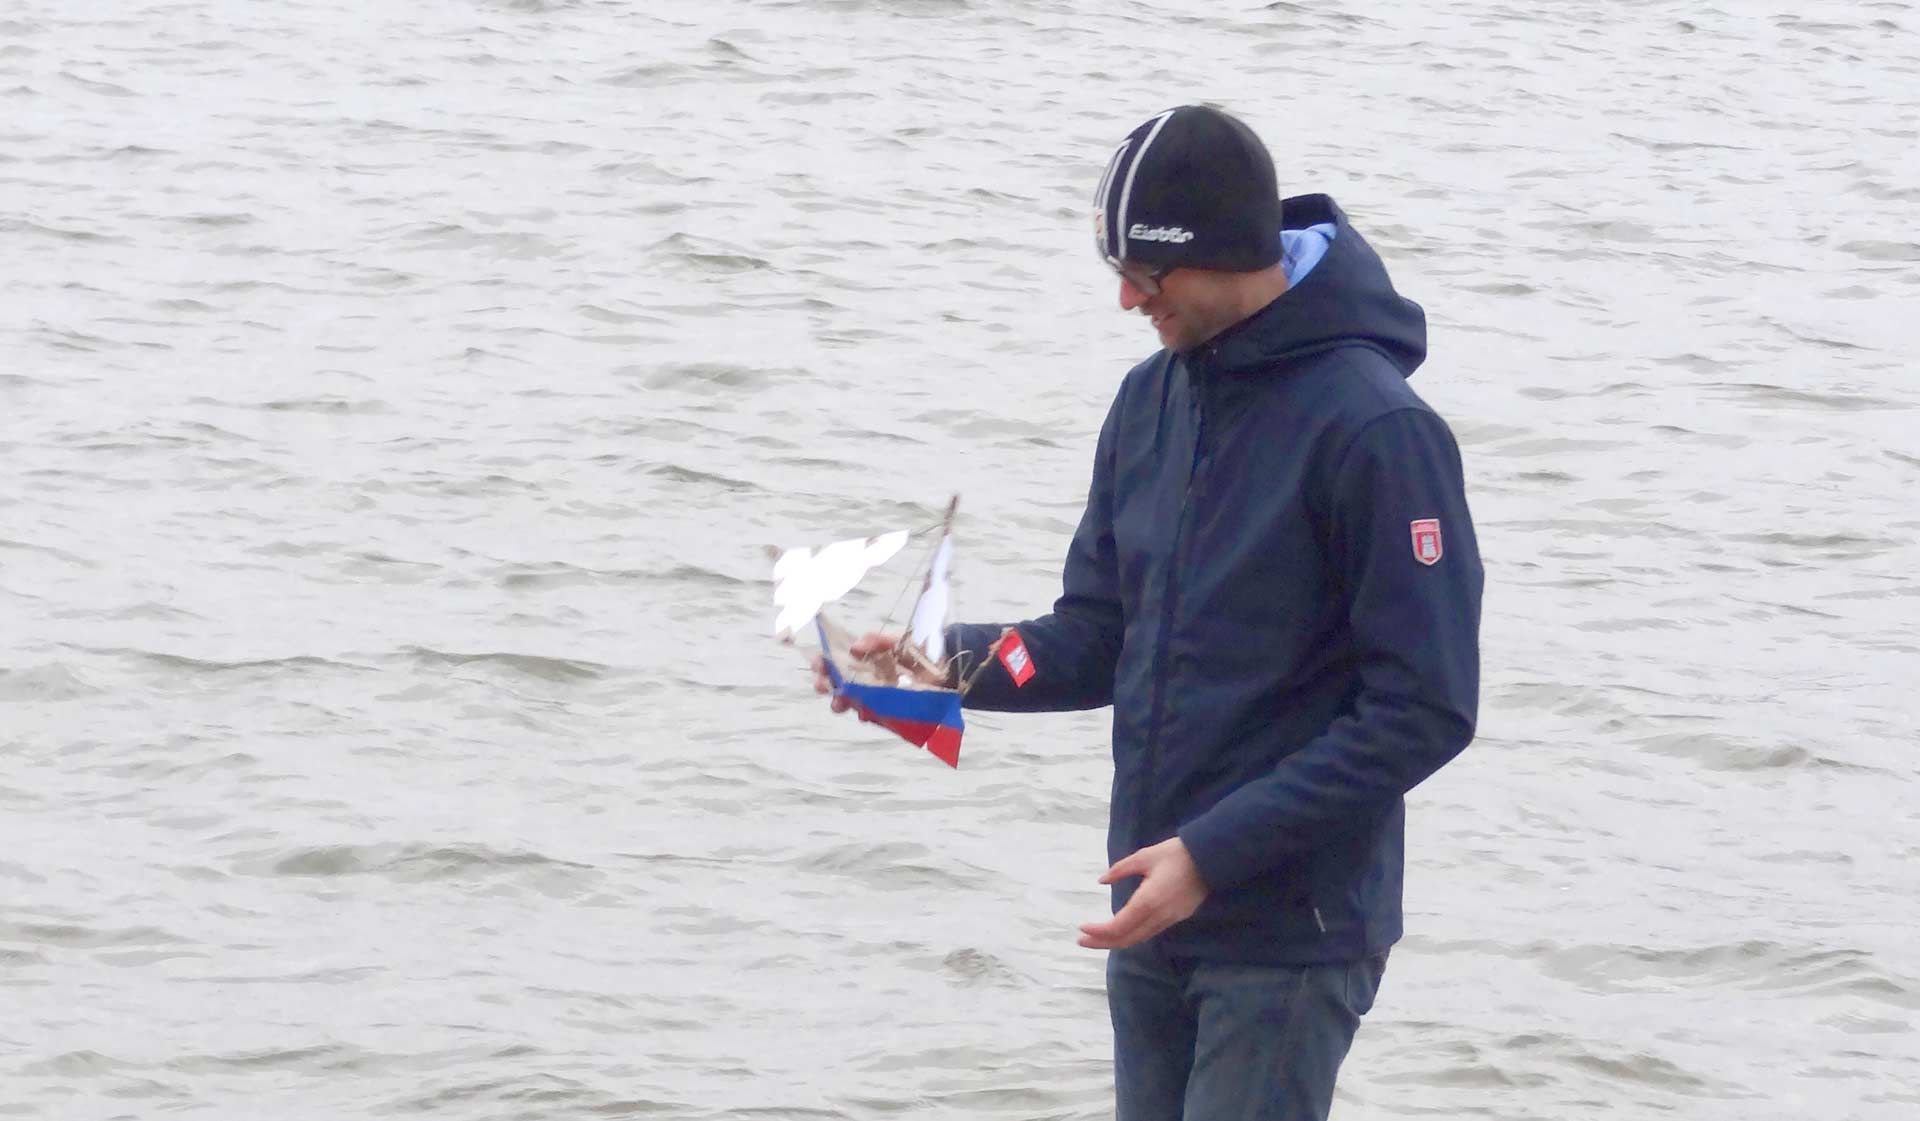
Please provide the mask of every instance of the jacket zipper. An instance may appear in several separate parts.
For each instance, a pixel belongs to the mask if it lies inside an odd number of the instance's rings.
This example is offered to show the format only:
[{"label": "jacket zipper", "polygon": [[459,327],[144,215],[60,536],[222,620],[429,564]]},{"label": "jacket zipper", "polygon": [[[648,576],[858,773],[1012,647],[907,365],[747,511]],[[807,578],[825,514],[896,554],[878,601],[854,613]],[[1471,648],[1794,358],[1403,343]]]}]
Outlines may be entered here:
[{"label": "jacket zipper", "polygon": [[1136,849],[1147,844],[1148,807],[1155,794],[1155,778],[1161,737],[1173,618],[1178,604],[1180,568],[1184,561],[1188,511],[1193,507],[1205,453],[1206,417],[1200,381],[1192,362],[1187,362],[1188,377],[1195,419],[1192,455],[1165,582],[1160,630],[1155,656],[1153,698],[1150,714],[1150,728],[1142,776],[1142,789],[1136,821]]}]

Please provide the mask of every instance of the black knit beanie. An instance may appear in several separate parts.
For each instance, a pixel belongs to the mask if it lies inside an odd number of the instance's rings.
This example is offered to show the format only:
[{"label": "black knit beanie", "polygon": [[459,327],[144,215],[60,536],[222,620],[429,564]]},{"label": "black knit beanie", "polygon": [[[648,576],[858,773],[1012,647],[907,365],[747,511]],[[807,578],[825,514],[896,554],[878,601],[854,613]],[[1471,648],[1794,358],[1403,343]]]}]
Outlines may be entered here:
[{"label": "black knit beanie", "polygon": [[1190,104],[1158,114],[1132,131],[1112,156],[1096,196],[1096,235],[1102,255],[1112,264],[1133,263],[1149,268],[1192,267],[1245,272],[1266,268],[1281,260],[1282,209],[1274,166],[1266,147],[1243,122],[1214,108]]}]

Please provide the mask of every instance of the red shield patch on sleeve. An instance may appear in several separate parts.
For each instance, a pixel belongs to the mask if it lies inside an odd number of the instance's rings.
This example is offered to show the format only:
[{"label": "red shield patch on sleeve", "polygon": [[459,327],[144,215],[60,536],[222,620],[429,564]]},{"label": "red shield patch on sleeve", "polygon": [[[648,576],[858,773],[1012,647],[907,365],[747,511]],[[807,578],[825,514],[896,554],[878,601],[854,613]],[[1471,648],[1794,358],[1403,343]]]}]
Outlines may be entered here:
[{"label": "red shield patch on sleeve", "polygon": [[998,646],[998,657],[1016,686],[1021,688],[1036,672],[1030,655],[1017,631],[1008,628]]},{"label": "red shield patch on sleeve", "polygon": [[1439,519],[1419,519],[1411,522],[1411,537],[1414,556],[1421,564],[1431,566],[1438,562],[1443,554],[1443,543],[1440,523]]}]

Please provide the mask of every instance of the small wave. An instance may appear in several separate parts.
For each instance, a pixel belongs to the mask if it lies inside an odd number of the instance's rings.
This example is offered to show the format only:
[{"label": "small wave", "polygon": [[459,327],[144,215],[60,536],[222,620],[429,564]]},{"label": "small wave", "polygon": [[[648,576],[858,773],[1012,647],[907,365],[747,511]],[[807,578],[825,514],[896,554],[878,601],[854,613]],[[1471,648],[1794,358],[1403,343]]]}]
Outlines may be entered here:
[{"label": "small wave", "polygon": [[580,0],[492,0],[495,5],[509,10],[537,14],[543,14],[552,12],[576,10],[580,7]]},{"label": "small wave", "polygon": [[210,1074],[255,1072],[264,1070],[353,1071],[364,1065],[368,1053],[356,1047],[339,1044],[325,1044],[304,1048],[274,1048],[206,1055],[189,1055],[170,1060],[163,1065],[167,1069],[184,1073]]},{"label": "small wave", "polygon": [[501,585],[514,590],[542,590],[550,588],[590,585],[635,583],[696,584],[713,587],[727,587],[744,585],[750,582],[716,570],[694,565],[682,564],[666,570],[598,570],[556,562],[536,569],[511,571],[499,578]]},{"label": "small wave", "polygon": [[262,670],[349,669],[358,671],[370,668],[317,656],[297,655],[279,658],[247,659],[233,661],[201,659],[183,655],[124,649],[115,649],[101,652],[130,656],[151,665],[173,672],[217,674]]},{"label": "small wave", "polygon": [[91,1050],[79,1050],[56,1055],[21,1068],[21,1073],[33,1076],[51,1076],[63,1078],[89,1078],[143,1069],[143,1065]]},{"label": "small wave", "polygon": [[347,985],[379,976],[385,970],[381,965],[337,968],[316,968],[296,973],[257,975],[237,975],[203,974],[175,979],[176,983],[182,982],[218,985],[297,984]]},{"label": "small wave", "polygon": [[432,666],[477,666],[503,669],[547,681],[564,682],[597,679],[607,674],[611,668],[601,663],[505,652],[470,654],[449,652],[414,646],[402,651],[421,664]]},{"label": "small wave", "polygon": [[[1630,244],[1647,244],[1659,240],[1659,235],[1653,228],[1641,223],[1625,220],[1594,220],[1571,223],[1571,229],[1583,232],[1598,240]],[[1554,228],[1560,228],[1557,220]]]},{"label": "small wave", "polygon": [[[596,173],[616,176],[628,180],[667,187],[696,186],[714,182],[711,176],[683,175],[660,167],[650,157],[604,164],[594,167]],[[654,213],[658,211],[646,210],[642,212]],[[673,205],[657,203],[653,205]]]},{"label": "small wave", "polygon": [[749,482],[674,464],[659,464],[646,470],[648,475],[664,478],[671,482],[701,485],[714,485],[733,491],[760,490],[758,486]]},{"label": "small wave", "polygon": [[806,870],[851,877],[871,885],[893,888],[938,888],[959,891],[976,890],[984,877],[966,874],[958,863],[950,861],[927,861],[933,854],[924,846],[908,842],[871,844],[862,842],[839,845],[789,862]]},{"label": "small wave", "polygon": [[276,557],[302,557],[331,554],[339,550],[341,545],[337,542],[306,542],[276,541],[267,544],[249,547],[244,551],[254,555]]},{"label": "small wave", "polygon": [[1512,440],[1493,449],[1494,454],[1503,456],[1534,457],[1550,456],[1557,457],[1578,453],[1610,451],[1629,446],[1626,441],[1572,438],[1568,437],[1534,437]]},{"label": "small wave", "polygon": [[389,412],[387,405],[377,401],[351,400],[334,397],[280,399],[253,404],[244,407],[274,412],[310,413],[324,415],[371,415]]},{"label": "small wave", "polygon": [[1627,709],[1610,690],[1559,682],[1536,681],[1532,682],[1515,682],[1498,687],[1495,691],[1503,707],[1526,711],[1551,712],[1559,715],[1613,717],[1624,713]]},{"label": "small wave", "polygon": [[1657,754],[1691,760],[1712,770],[1727,771],[1750,771],[1800,767],[1815,762],[1812,752],[1798,745],[1753,743],[1714,733],[1698,732],[1665,734],[1637,739],[1634,745]]},{"label": "small wave", "polygon": [[1585,632],[1606,634],[1629,633],[1653,630],[1680,630],[1686,625],[1670,617],[1654,616],[1640,617],[1610,616],[1605,618],[1573,623],[1573,629]]},{"label": "small wave", "polygon": [[1764,318],[1760,321],[1766,323],[1793,339],[1826,349],[1846,351],[1864,351],[1872,349],[1860,344],[1843,340],[1808,334],[1775,320]]},{"label": "small wave", "polygon": [[629,88],[655,88],[676,85],[696,75],[696,71],[691,67],[674,63],[654,63],[627,69],[600,79],[600,84]]},{"label": "small wave", "polygon": [[1001,959],[985,951],[968,947],[952,951],[941,959],[941,969],[963,984],[974,986],[1027,987],[1031,981]]},{"label": "small wave", "polygon": [[1727,362],[1691,352],[1653,358],[1656,363],[1663,366],[1677,367],[1691,373],[1704,374],[1720,373],[1728,369]]},{"label": "small wave", "polygon": [[[396,289],[416,284],[421,278],[415,275],[388,268],[374,267],[363,269],[349,278],[348,282],[362,288]],[[363,347],[326,347],[329,351],[357,353],[371,349]]]},{"label": "small wave", "polygon": [[1864,951],[1845,949],[1792,952],[1781,948],[1770,968],[1746,980],[1744,988],[1772,991],[1791,990],[1803,993],[1856,996],[1908,1010],[1920,1010],[1920,988],[1913,981],[1897,977],[1879,965],[1871,954]]},{"label": "small wave", "polygon": [[214,228],[229,228],[256,224],[258,220],[255,216],[245,213],[233,212],[225,213],[210,212],[183,216],[177,220],[186,224]]},{"label": "small wave", "polygon": [[[87,230],[49,226],[23,219],[0,219],[0,233],[22,233],[50,237],[60,240],[90,244],[122,244],[126,239]],[[49,331],[50,334],[63,335],[68,332]],[[94,342],[106,342],[100,339],[89,339]]]},{"label": "small wave", "polygon": [[341,877],[377,874],[403,883],[473,878],[492,873],[515,873],[527,870],[591,871],[591,867],[524,851],[501,851],[479,844],[423,845],[340,845],[311,847],[273,856],[243,859],[234,870],[241,874],[281,877]]},{"label": "small wave", "polygon": [[517,568],[497,577],[501,586],[514,591],[536,591],[567,587],[599,585],[605,583],[618,583],[644,577],[644,573],[634,570],[595,570],[557,562],[530,569]]},{"label": "small wave", "polygon": [[137,96],[132,90],[114,83],[91,80],[63,70],[59,77],[80,88],[99,95],[121,98],[132,98]]},{"label": "small wave", "polygon": [[758,584],[758,580],[747,580],[695,564],[675,564],[665,572],[651,573],[651,580],[658,580],[664,584],[704,584],[710,587],[738,587],[749,584]]},{"label": "small wave", "polygon": [[214,312],[220,310],[206,303],[190,298],[168,298],[150,302],[148,306],[154,310],[170,312],[188,312],[197,313]]},{"label": "small wave", "polygon": [[1920,243],[1881,241],[1854,241],[1840,245],[1839,250],[1867,260],[1894,262],[1920,262]]},{"label": "small wave", "polygon": [[83,950],[166,947],[189,945],[188,940],[152,926],[140,926],[115,929],[94,927],[64,922],[24,922],[0,920],[0,941]]},{"label": "small wave", "polygon": [[676,233],[650,245],[647,251],[669,260],[697,264],[706,270],[733,273],[772,268],[770,261],[738,251],[735,247],[680,233]]},{"label": "small wave", "polygon": [[1669,1060],[1655,1055],[1638,1053],[1618,1058],[1584,1053],[1570,1056],[1568,1062],[1606,1076],[1611,1081],[1635,1083],[1671,1090],[1700,1091],[1710,1089],[1712,1084],[1707,1080],[1688,1071]]},{"label": "small wave", "polygon": [[1900,186],[1877,180],[1860,180],[1848,190],[1863,194],[1877,201],[1898,202],[1907,203],[1920,202],[1920,187]]},{"label": "small wave", "polygon": [[700,266],[707,271],[725,273],[736,273],[768,269],[772,267],[770,262],[760,258],[742,254],[706,253],[682,253],[679,259]]},{"label": "small wave", "polygon": [[645,378],[649,388],[669,388],[692,384],[723,387],[731,389],[761,389],[772,381],[772,371],[722,363],[697,362],[670,364],[657,367]]},{"label": "small wave", "polygon": [[1718,383],[1708,388],[1722,391],[1734,397],[1743,397],[1764,405],[1795,404],[1815,405],[1840,411],[1879,411],[1912,407],[1899,402],[1865,395],[1834,392],[1817,392],[1762,383]]},{"label": "small wave", "polygon": [[409,240],[430,249],[483,252],[497,257],[521,260],[543,259],[564,255],[565,249],[548,238],[535,233],[506,231],[496,232],[475,231],[459,224],[441,223],[421,227],[403,235]]},{"label": "small wave", "polygon": [[1763,863],[1831,865],[1850,866],[1856,862],[1850,854],[1834,850],[1802,850],[1761,854],[1750,858]]},{"label": "small wave", "polygon": [[675,1100],[630,1097],[619,1098],[551,1073],[502,1078],[490,1077],[442,1085],[379,1104],[374,1113],[420,1113],[443,1114],[452,1109],[467,1117],[478,1103],[496,1102],[510,1107],[510,1113],[487,1113],[492,1116],[537,1117],[653,1117],[682,1118],[715,1116],[710,1110]]},{"label": "small wave", "polygon": [[1515,297],[1531,295],[1540,291],[1540,287],[1522,282],[1488,282],[1480,284],[1464,286],[1464,290],[1484,295]]},{"label": "small wave", "polygon": [[0,669],[0,703],[22,703],[72,701],[102,695],[107,690],[95,685],[73,669],[59,664],[18,669]]},{"label": "small wave", "polygon": [[1848,533],[1840,533],[1820,535],[1772,532],[1760,534],[1730,534],[1725,540],[1748,544],[1783,546],[1790,549],[1818,551],[1828,556],[1854,558],[1874,554],[1898,547],[1904,543],[1895,539],[1870,537]]},{"label": "small wave", "polygon": [[760,99],[763,104],[793,106],[831,105],[844,102],[867,102],[879,100],[879,96],[871,92],[846,90],[836,91],[813,90],[809,91],[782,91],[763,94]]},{"label": "small wave", "polygon": [[83,568],[98,568],[98,565],[76,553],[68,553],[63,549],[57,549],[51,545],[41,545],[32,541],[9,541],[4,537],[0,537],[0,549],[22,549],[28,553],[43,553],[66,564],[78,564]]},{"label": "small wave", "polygon": [[623,313],[591,304],[582,304],[575,309],[584,317],[609,324],[626,325],[639,323],[656,324],[664,321],[658,316],[641,313]]},{"label": "small wave", "polygon": [[1704,141],[1663,141],[1640,137],[1622,133],[1613,133],[1614,137],[1661,154],[1710,150],[1735,151],[1755,151],[1751,147]]},{"label": "small wave", "polygon": [[1691,442],[1726,448],[1740,448],[1748,446],[1752,441],[1747,437],[1727,434],[1704,433],[1676,425],[1664,424],[1651,425],[1649,430],[1681,437]]}]

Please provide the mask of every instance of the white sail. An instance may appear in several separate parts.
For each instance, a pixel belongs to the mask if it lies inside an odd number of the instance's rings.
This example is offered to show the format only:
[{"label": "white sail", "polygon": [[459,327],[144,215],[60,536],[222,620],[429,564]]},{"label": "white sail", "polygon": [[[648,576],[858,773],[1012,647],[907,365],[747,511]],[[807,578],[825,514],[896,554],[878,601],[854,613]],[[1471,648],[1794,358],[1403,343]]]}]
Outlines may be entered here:
[{"label": "white sail", "polygon": [[774,565],[774,603],[779,609],[774,628],[776,638],[785,638],[809,624],[823,606],[836,601],[858,585],[868,571],[894,557],[909,540],[909,532],[904,530],[873,537],[835,542],[816,551],[803,546],[783,551]]},{"label": "white sail", "polygon": [[932,561],[926,587],[915,606],[911,621],[911,639],[924,651],[929,660],[937,664],[945,658],[944,632],[949,610],[949,568],[952,552],[952,537],[943,536]]}]

